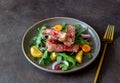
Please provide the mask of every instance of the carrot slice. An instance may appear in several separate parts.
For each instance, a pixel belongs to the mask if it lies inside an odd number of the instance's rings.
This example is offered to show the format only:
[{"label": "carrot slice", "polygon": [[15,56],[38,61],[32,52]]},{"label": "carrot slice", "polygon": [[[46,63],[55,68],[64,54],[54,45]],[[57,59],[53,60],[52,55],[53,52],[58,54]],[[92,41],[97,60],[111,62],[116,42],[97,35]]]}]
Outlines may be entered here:
[{"label": "carrot slice", "polygon": [[91,46],[87,44],[84,44],[82,47],[83,52],[90,52],[91,50]]},{"label": "carrot slice", "polygon": [[54,26],[54,30],[61,31],[62,29],[62,25],[58,25],[60,24]]}]

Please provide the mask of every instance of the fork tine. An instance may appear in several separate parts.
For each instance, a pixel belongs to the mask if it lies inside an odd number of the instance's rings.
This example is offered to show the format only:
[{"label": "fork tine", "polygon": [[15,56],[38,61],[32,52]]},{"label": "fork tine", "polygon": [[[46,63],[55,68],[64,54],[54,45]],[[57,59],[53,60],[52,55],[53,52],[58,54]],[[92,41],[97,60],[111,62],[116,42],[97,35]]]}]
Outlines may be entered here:
[{"label": "fork tine", "polygon": [[108,40],[107,38],[109,44],[110,43],[113,41],[114,31],[114,26],[112,25],[108,25],[110,26],[109,29]]},{"label": "fork tine", "polygon": [[114,25],[108,25],[107,29],[103,38],[103,40],[109,43],[111,43],[113,41],[114,33]]},{"label": "fork tine", "polygon": [[113,40],[114,36],[114,25],[112,25],[112,29],[111,40]]},{"label": "fork tine", "polygon": [[108,38],[108,37],[109,32],[108,34],[109,30],[110,25],[108,25],[103,38],[104,39]]},{"label": "fork tine", "polygon": [[112,40],[111,39],[112,31],[112,25],[109,25],[109,30],[108,34],[109,32],[108,37],[108,41]]}]

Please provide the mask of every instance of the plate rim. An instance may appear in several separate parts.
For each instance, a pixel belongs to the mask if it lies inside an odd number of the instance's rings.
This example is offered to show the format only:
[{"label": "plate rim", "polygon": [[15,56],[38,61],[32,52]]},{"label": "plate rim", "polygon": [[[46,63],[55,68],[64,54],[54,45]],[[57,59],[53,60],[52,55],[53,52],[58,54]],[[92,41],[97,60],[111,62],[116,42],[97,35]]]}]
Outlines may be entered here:
[{"label": "plate rim", "polygon": [[[83,70],[82,69],[87,67],[88,66],[93,62],[94,62],[97,57],[99,54],[101,46],[101,43],[100,38],[95,30],[88,24],[87,23],[77,19],[69,17],[50,17],[52,18],[47,18],[39,21],[35,23],[26,30],[23,36],[22,41],[22,50],[24,54],[24,55],[29,62],[33,65],[39,69],[41,69],[41,70],[53,73],[63,74],[68,73],[74,72],[79,70]],[[96,57],[94,57],[91,61],[90,59],[89,63],[87,63],[80,68],[79,67],[77,68],[65,71],[64,71],[50,70],[43,67],[33,62],[28,56],[25,51],[24,46],[24,40],[28,32],[35,26],[42,22],[49,20],[53,20],[56,19],[69,19],[74,20],[80,22],[81,22],[86,25],[91,29],[92,29],[92,32],[93,30],[98,39],[98,45],[99,43],[98,50]]]}]

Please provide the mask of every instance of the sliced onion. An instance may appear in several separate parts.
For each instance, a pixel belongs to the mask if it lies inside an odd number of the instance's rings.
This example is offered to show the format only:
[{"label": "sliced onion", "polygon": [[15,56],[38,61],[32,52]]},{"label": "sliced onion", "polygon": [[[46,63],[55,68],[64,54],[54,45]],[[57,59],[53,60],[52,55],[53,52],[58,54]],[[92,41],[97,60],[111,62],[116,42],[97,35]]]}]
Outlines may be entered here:
[{"label": "sliced onion", "polygon": [[52,66],[52,69],[55,70],[55,68],[58,64],[63,63],[67,65],[68,67],[69,65],[70,64],[66,61],[61,61],[60,63],[56,61],[55,61]]},{"label": "sliced onion", "polygon": [[86,39],[90,38],[89,39],[91,38],[90,34],[81,34],[82,38],[88,38]]}]

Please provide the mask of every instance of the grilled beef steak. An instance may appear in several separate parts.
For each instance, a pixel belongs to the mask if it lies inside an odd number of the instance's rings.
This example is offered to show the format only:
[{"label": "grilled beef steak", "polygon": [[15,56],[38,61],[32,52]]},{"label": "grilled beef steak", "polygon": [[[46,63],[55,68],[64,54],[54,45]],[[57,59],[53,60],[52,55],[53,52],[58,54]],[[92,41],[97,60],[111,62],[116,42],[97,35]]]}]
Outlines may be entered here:
[{"label": "grilled beef steak", "polygon": [[[67,31],[66,32],[58,31],[51,29],[47,29],[42,31],[43,34],[47,36],[48,36],[48,40],[49,40],[46,44],[47,48],[48,46],[48,51],[51,52],[65,52],[63,51],[70,52],[78,52],[79,48],[79,45],[74,45],[75,35],[75,27],[71,25],[67,25],[66,27]],[[58,44],[57,42],[57,45],[55,41],[57,41],[55,40],[62,42],[60,45],[60,43]]]},{"label": "grilled beef steak", "polygon": [[70,52],[78,52],[79,50],[79,45],[73,45],[69,47],[63,44],[52,44],[51,42],[47,42],[46,45],[48,47],[48,51],[51,52],[65,52],[63,51]]},{"label": "grilled beef steak", "polygon": [[67,35],[67,33],[59,31],[56,31],[52,29],[45,29],[47,30],[43,30],[42,33],[47,36],[48,36],[48,40],[57,40],[61,42],[62,42],[66,41]]},{"label": "grilled beef steak", "polygon": [[67,25],[66,28],[67,26],[67,38],[65,42],[63,43],[69,47],[73,44],[74,44],[75,36],[75,27],[71,25]]}]

